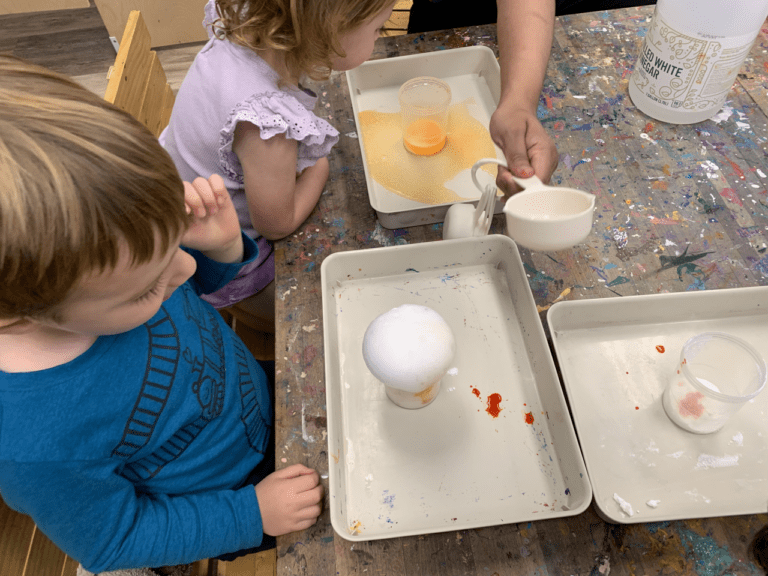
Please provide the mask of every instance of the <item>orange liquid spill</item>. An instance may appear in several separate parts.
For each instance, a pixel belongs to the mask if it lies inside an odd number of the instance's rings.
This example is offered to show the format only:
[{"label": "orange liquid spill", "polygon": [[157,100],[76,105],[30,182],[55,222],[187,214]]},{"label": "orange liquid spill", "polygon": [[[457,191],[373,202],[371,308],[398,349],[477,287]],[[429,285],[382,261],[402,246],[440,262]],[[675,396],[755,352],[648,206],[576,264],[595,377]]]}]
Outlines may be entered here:
[{"label": "orange liquid spill", "polygon": [[[476,161],[488,157],[496,157],[496,151],[487,128],[469,113],[468,105],[475,103],[471,99],[450,106],[448,118],[448,134],[443,148],[439,152],[426,156],[409,153],[405,148],[400,112],[386,113],[365,110],[359,114],[360,129],[370,176],[384,188],[403,197],[422,203],[435,205],[458,201],[464,198],[445,186],[460,172],[471,168]],[[487,165],[480,169],[495,176],[495,166]],[[465,193],[468,197],[477,197],[480,192],[473,188]]]},{"label": "orange liquid spill", "polygon": [[405,130],[404,143],[407,149],[415,154],[423,156],[430,156],[439,152],[444,148],[446,140],[446,135],[439,125],[435,121],[425,118],[420,118],[409,125]]}]

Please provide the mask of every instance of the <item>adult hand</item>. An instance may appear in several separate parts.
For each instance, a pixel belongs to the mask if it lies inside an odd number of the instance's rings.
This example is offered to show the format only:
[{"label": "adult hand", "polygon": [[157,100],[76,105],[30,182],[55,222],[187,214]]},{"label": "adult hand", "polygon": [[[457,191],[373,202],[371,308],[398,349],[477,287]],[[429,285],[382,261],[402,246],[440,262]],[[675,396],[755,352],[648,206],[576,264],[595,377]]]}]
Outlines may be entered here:
[{"label": "adult hand", "polygon": [[321,512],[321,504],[323,496],[323,488],[319,481],[319,476],[317,472],[300,464],[295,464],[270,474],[255,486],[256,494],[261,513],[263,529],[266,534],[277,536],[308,528],[314,524]]},{"label": "adult hand", "polygon": [[543,183],[548,183],[559,162],[556,146],[534,113],[510,103],[501,103],[492,116],[490,122],[490,133],[493,140],[502,150],[511,171],[499,167],[496,184],[507,196],[520,189],[511,178],[510,171],[517,177],[526,178],[536,175]]}]

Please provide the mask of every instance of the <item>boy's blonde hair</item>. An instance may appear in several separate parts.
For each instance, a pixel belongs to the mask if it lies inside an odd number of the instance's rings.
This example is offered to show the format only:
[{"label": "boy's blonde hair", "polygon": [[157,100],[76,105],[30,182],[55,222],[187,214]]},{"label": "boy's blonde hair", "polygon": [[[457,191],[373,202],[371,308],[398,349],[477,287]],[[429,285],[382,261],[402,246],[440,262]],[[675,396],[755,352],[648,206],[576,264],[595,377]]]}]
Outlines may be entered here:
[{"label": "boy's blonde hair", "polygon": [[255,50],[269,48],[285,52],[285,62],[290,74],[298,78],[305,75],[315,80],[327,79],[331,71],[331,61],[334,56],[346,57],[339,43],[340,36],[367,22],[393,4],[393,0],[215,0],[219,17],[213,24],[214,32],[222,34],[232,42]]},{"label": "boy's blonde hair", "polygon": [[0,55],[0,320],[48,317],[85,275],[115,267],[120,250],[127,246],[134,264],[149,262],[158,250],[165,252],[186,228],[187,219],[182,182],[173,163],[154,136],[135,119],[66,77],[13,57]]}]

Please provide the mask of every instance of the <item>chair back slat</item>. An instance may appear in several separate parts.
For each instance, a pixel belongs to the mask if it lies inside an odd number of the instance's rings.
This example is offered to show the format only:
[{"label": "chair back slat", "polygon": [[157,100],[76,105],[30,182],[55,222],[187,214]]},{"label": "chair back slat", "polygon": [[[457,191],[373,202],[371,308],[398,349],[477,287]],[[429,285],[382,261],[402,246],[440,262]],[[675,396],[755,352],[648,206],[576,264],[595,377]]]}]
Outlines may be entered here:
[{"label": "chair back slat", "polygon": [[151,38],[140,12],[135,10],[130,13],[105,93],[105,99],[131,114],[146,126],[156,137],[160,134],[168,122],[175,97],[164,72],[156,52],[151,49]]}]

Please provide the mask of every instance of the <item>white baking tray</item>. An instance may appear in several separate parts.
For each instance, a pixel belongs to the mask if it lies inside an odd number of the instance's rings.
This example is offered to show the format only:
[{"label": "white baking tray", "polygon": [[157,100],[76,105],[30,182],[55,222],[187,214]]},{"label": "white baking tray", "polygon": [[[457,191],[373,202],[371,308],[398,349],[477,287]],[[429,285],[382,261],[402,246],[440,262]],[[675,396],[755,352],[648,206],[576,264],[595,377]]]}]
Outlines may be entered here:
[{"label": "white baking tray", "polygon": [[[473,46],[448,50],[369,61],[346,73],[355,120],[357,133],[362,134],[358,118],[360,111],[399,112],[398,91],[404,82],[418,76],[430,76],[439,78],[448,83],[451,89],[453,104],[472,98],[475,104],[469,108],[470,112],[478,121],[487,127],[500,99],[500,77],[499,66],[492,50],[484,46]],[[386,228],[400,228],[443,221],[450,203],[436,205],[424,204],[405,198],[389,191],[370,176],[363,140],[359,137],[370,203],[375,210],[382,226]],[[478,200],[480,193],[472,182],[469,169],[461,172],[446,186],[464,198]],[[504,206],[498,200],[495,213],[500,213]],[[503,153],[495,146],[497,158],[504,160]]]},{"label": "white baking tray", "polygon": [[[321,268],[324,330],[329,456],[329,487],[332,525],[341,536],[350,540],[368,540],[567,516],[581,513],[591,503],[591,490],[565,401],[515,242],[503,235],[491,236],[337,253],[324,260]],[[437,398],[426,407],[411,411],[397,406],[386,397],[383,385],[370,374],[361,355],[364,332],[375,317],[403,303],[426,305],[439,312],[453,329],[458,351]],[[501,411],[495,419],[487,410],[490,394],[501,394]],[[526,424],[527,412],[533,417],[533,424]]]},{"label": "white baking tray", "polygon": [[[668,419],[660,402],[664,386],[679,362],[681,346],[688,338],[704,331],[723,331],[746,339],[768,360],[768,286],[564,302],[553,304],[547,315],[557,357],[599,511],[607,519],[621,524],[690,518],[761,513],[768,512],[768,391],[748,403],[721,431],[703,436],[683,431]],[[622,500],[632,507],[632,516],[620,507]]]}]

